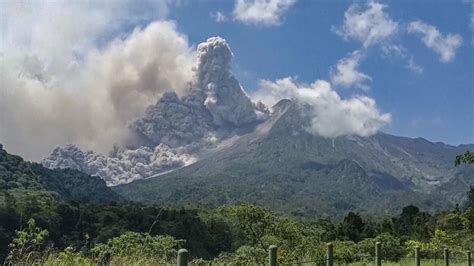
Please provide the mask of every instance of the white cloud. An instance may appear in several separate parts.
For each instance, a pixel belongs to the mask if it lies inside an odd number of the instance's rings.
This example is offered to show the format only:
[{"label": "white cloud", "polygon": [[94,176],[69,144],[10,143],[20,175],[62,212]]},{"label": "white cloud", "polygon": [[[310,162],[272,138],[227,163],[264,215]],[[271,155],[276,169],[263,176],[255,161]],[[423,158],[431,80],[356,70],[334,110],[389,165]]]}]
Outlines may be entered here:
[{"label": "white cloud", "polygon": [[[469,25],[471,32],[472,33],[474,33],[474,0],[463,0],[464,3],[468,5],[469,5],[470,10],[469,19]],[[474,45],[474,34],[472,34],[471,33],[471,45]]]},{"label": "white cloud", "polygon": [[389,15],[384,12],[386,5],[375,2],[370,2],[365,10],[358,5],[351,5],[345,13],[344,17],[345,17],[343,25],[338,29],[336,29],[336,33],[346,39],[353,39],[362,42],[363,46],[366,47],[383,42],[395,36],[398,30],[398,23],[392,20]]},{"label": "white cloud", "polygon": [[233,14],[235,19],[245,24],[252,25],[273,26],[281,24],[281,20],[283,15],[288,11],[290,7],[296,3],[296,0],[236,0],[234,9]]},{"label": "white cloud", "polygon": [[383,56],[395,58],[399,58],[405,62],[405,68],[408,69],[417,74],[422,74],[424,70],[423,67],[416,63],[413,56],[409,54],[407,50],[404,46],[400,45],[388,44],[390,45],[384,45],[381,47],[382,53],[383,51]]},{"label": "white cloud", "polygon": [[260,89],[252,96],[255,98],[264,102],[265,104],[272,105],[281,99],[288,98],[296,99],[301,104],[308,108],[303,108],[304,114],[310,117],[311,123],[306,129],[311,133],[331,138],[346,135],[370,136],[374,134],[384,126],[391,122],[391,115],[386,113],[381,113],[378,109],[374,99],[364,96],[357,96],[346,99],[342,99],[331,87],[330,83],[320,80],[308,85],[302,84],[298,84],[291,78],[288,77],[283,79],[272,81],[262,80],[260,84]]},{"label": "white cloud", "polygon": [[372,80],[370,76],[360,72],[358,69],[361,58],[361,54],[360,51],[355,51],[349,56],[338,61],[336,68],[331,70],[331,83],[335,86],[350,87],[355,86],[364,89],[368,89],[367,85],[364,84],[364,82]]},{"label": "white cloud", "polygon": [[445,63],[452,61],[454,59],[456,50],[458,48],[462,45],[462,37],[458,34],[450,34],[444,35],[435,27],[431,25],[425,23],[421,21],[414,21],[409,24],[408,29],[408,33],[417,33],[422,35],[421,41],[429,48],[436,52],[440,56],[440,60]]},{"label": "white cloud", "polygon": [[0,140],[11,152],[23,155],[26,159],[39,159],[57,145],[75,143],[85,148],[103,152],[110,150],[114,143],[125,141],[129,138],[127,124],[142,113],[147,106],[153,103],[166,91],[184,92],[188,81],[192,80],[195,56],[185,36],[177,32],[174,23],[165,21],[153,23],[142,29],[135,29],[132,34],[110,41],[106,37],[115,34],[118,27],[135,22],[141,16],[166,14],[166,1],[154,1],[144,10],[126,6],[126,1],[92,7],[92,3],[85,2],[66,4],[44,2],[0,4],[5,14],[0,21],[2,34],[0,64]]},{"label": "white cloud", "polygon": [[224,22],[228,21],[227,20],[227,17],[222,12],[218,11],[216,12],[211,12],[210,15],[215,21],[219,23]]},{"label": "white cloud", "polygon": [[406,68],[418,74],[422,74],[424,70],[423,68],[414,61],[413,57],[410,57],[407,62]]}]

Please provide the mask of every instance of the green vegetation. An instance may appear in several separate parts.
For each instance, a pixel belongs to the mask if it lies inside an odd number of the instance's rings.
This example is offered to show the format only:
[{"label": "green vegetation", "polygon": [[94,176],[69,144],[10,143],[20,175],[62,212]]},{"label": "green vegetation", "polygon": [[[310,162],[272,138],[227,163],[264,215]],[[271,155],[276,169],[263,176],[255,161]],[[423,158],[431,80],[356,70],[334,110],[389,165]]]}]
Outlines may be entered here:
[{"label": "green vegetation", "polygon": [[[56,265],[67,262],[85,265],[108,264],[154,265],[162,263],[175,263],[177,251],[181,246],[189,250],[195,263],[212,262],[216,263],[261,264],[266,262],[268,245],[274,244],[278,246],[279,261],[283,265],[302,261],[324,263],[326,243],[333,242],[335,260],[347,263],[373,261],[375,242],[382,242],[383,260],[398,261],[413,257],[415,245],[420,247],[424,259],[442,258],[442,249],[448,246],[454,259],[464,257],[465,250],[474,250],[474,207],[471,202],[463,211],[458,209],[433,216],[420,210],[414,206],[406,206],[400,214],[390,219],[376,220],[350,212],[340,221],[321,220],[307,221],[276,215],[267,209],[248,204],[223,207],[211,210],[167,209],[150,206],[125,204],[121,206],[68,203],[55,203],[61,205],[38,209],[30,215],[23,213],[23,217],[15,211],[13,216],[7,215],[5,206],[0,211],[2,243],[10,243],[9,248],[3,244],[1,250],[12,264],[30,264],[34,262]],[[10,217],[17,217],[14,222]],[[3,223],[10,219],[10,224]],[[29,219],[32,215],[36,220]],[[474,194],[474,189],[469,193]]]},{"label": "green vegetation", "polygon": [[81,202],[91,202],[98,203],[103,202],[122,201],[123,199],[106,186],[105,182],[99,177],[90,176],[79,171],[70,169],[56,169],[54,170],[48,169],[39,164],[24,161],[21,157],[7,153],[0,143],[0,192],[7,192],[11,196],[21,198],[33,194],[40,194],[53,197]]},{"label": "green vegetation", "polygon": [[[451,210],[432,215],[411,204],[403,208],[392,218],[373,217],[348,210],[342,218],[324,219],[304,219],[296,213],[277,214],[266,208],[245,203],[214,208],[174,208],[128,202],[117,202],[122,199],[94,177],[70,170],[48,170],[0,150],[0,260],[12,265],[155,265],[176,262],[177,249],[187,248],[194,263],[201,266],[207,263],[229,263],[238,265],[261,264],[266,262],[268,245],[278,245],[278,263],[287,264],[303,262],[307,264],[324,263],[327,242],[334,242],[334,256],[337,262],[367,265],[373,263],[375,242],[382,242],[383,260],[406,263],[412,259],[415,245],[421,247],[421,254],[425,260],[441,258],[442,248],[449,248],[454,259],[464,257],[463,251],[474,250],[474,188],[470,189],[465,203]],[[109,196],[117,201],[105,200]]]},{"label": "green vegetation", "polygon": [[456,167],[457,166],[463,163],[466,164],[474,164],[474,153],[473,153],[469,151],[464,152],[466,153],[456,156],[455,163]]}]

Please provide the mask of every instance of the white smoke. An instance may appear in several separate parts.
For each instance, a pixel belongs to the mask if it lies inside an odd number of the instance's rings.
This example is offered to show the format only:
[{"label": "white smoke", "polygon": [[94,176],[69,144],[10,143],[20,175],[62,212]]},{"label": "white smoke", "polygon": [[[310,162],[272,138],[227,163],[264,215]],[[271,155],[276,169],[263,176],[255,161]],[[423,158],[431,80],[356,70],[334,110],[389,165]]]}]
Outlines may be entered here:
[{"label": "white smoke", "polygon": [[[40,49],[43,44],[40,37],[31,39],[31,52],[10,47],[8,41],[0,57],[0,141],[13,152],[20,154],[29,159],[39,159],[56,145],[75,143],[85,148],[105,152],[111,149],[114,143],[125,143],[129,138],[127,124],[141,115],[147,106],[153,103],[166,91],[173,91],[182,94],[193,75],[192,68],[195,63],[195,56],[188,44],[187,38],[176,31],[175,23],[163,21],[152,23],[143,29],[137,28],[127,37],[113,40],[102,49],[93,47],[93,41],[80,43],[80,55],[74,55],[74,45],[71,51],[64,51],[64,57],[55,54],[55,49]],[[42,31],[47,26],[53,28],[57,27],[53,18],[50,24],[41,25],[33,31]],[[51,45],[56,45],[54,38]],[[58,43],[63,40],[58,37]]]},{"label": "white smoke", "polygon": [[196,75],[197,81],[197,87],[205,91],[207,97],[204,103],[211,113],[214,119],[214,123],[219,126],[229,124],[236,126],[240,126],[256,122],[258,114],[254,105],[241,86],[238,81],[233,75],[231,71],[231,60],[233,55],[228,45],[225,40],[219,37],[213,37],[198,46],[198,67]]},{"label": "white smoke", "polygon": [[106,181],[107,185],[111,186],[128,183],[132,181],[149,177],[170,170],[187,165],[194,162],[196,158],[178,149],[172,149],[162,143],[153,149],[148,147],[142,147],[130,150],[120,148],[116,148],[110,156],[108,156],[90,151],[84,152],[74,145],[67,145],[64,147],[56,147],[49,156],[42,161],[43,166],[50,168],[72,168],[93,175],[99,176]]},{"label": "white smoke", "polygon": [[261,100],[268,105],[272,105],[281,99],[296,99],[296,101],[306,107],[304,115],[310,117],[310,126],[306,128],[308,132],[325,137],[332,138],[345,135],[369,136],[374,134],[391,121],[391,115],[381,113],[378,109],[374,100],[365,96],[357,96],[347,99],[342,99],[331,87],[330,83],[320,80],[308,85],[295,83],[293,79],[289,77],[274,81],[261,80],[260,88],[254,95],[255,98]]}]

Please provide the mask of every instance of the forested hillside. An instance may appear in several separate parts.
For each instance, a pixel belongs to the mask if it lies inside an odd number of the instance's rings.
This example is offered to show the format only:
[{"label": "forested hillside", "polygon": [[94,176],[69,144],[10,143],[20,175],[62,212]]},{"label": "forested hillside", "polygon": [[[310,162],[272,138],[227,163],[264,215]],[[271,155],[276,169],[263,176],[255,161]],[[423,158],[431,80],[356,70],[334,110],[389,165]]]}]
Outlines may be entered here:
[{"label": "forested hillside", "polygon": [[461,256],[465,250],[474,249],[474,188],[470,190],[466,201],[452,210],[433,215],[413,205],[398,209],[397,214],[390,218],[373,217],[349,211],[341,218],[323,219],[299,219],[297,213],[276,214],[268,209],[250,204],[231,205],[213,209],[203,208],[169,208],[162,206],[117,202],[121,199],[110,191],[100,179],[71,170],[47,170],[36,164],[23,161],[20,157],[11,155],[1,148],[0,159],[0,170],[2,181],[0,189],[0,260],[13,264],[36,264],[56,265],[61,263],[90,265],[103,264],[122,264],[139,263],[145,265],[175,263],[177,251],[181,246],[188,249],[194,262],[242,263],[246,264],[265,263],[268,245],[278,245],[280,263],[295,263],[302,260],[323,263],[325,244],[330,241],[334,242],[336,260],[343,262],[365,261],[373,256],[373,246],[376,241],[382,241],[386,259],[396,261],[412,255],[415,246],[421,246],[424,258],[440,257],[444,247],[450,247],[453,256]]},{"label": "forested hillside", "polygon": [[15,197],[24,197],[31,194],[37,194],[50,195],[68,201],[70,200],[82,202],[93,202],[98,203],[105,202],[120,201],[123,199],[107,187],[104,181],[98,177],[85,174],[76,170],[68,169],[47,169],[40,164],[24,161],[21,157],[7,153],[7,152],[0,143],[0,191]]}]

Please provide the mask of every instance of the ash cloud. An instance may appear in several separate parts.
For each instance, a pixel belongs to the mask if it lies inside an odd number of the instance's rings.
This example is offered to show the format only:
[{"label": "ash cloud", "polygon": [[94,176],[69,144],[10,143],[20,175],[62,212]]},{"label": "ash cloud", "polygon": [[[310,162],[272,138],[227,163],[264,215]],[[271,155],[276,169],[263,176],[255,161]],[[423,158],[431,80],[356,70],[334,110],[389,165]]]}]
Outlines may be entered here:
[{"label": "ash cloud", "polygon": [[[55,148],[50,156],[42,161],[45,166],[51,168],[71,168],[78,169],[87,173],[100,176],[111,186],[149,177],[170,170],[187,165],[197,160],[199,153],[204,149],[213,148],[221,140],[239,133],[243,129],[253,130],[254,126],[268,117],[268,111],[262,103],[253,103],[233,75],[231,69],[232,52],[225,40],[219,37],[213,37],[198,46],[197,53],[197,66],[190,86],[180,97],[177,90],[166,92],[160,97],[156,104],[151,105],[128,126],[135,143],[143,146],[129,149],[118,148],[109,156],[90,151],[84,152],[74,145]],[[124,90],[129,86],[123,81],[119,83],[123,85]],[[123,102],[124,109],[129,100]],[[147,61],[144,57],[139,62]],[[146,100],[142,99],[142,103],[147,104]]]},{"label": "ash cloud", "polygon": [[92,48],[80,51],[83,55],[65,62],[55,61],[55,55],[42,51],[25,52],[9,48],[0,55],[0,79],[2,85],[0,91],[0,141],[13,152],[21,155],[28,159],[37,160],[49,152],[54,146],[75,143],[85,148],[103,152],[109,151],[116,142],[120,144],[133,141],[127,125],[143,114],[147,106],[154,103],[164,93],[169,91],[184,94],[188,83],[194,75],[192,69],[195,64],[195,55],[189,45],[186,37],[176,31],[175,23],[162,21],[149,24],[146,28],[136,28],[128,37],[113,40],[102,49]]},{"label": "ash cloud", "polygon": [[74,145],[70,144],[63,147],[56,147],[49,156],[44,159],[42,163],[45,167],[52,168],[72,168],[93,175],[100,176],[110,186],[128,183],[138,179],[141,179],[193,163],[197,158],[178,149],[172,149],[165,144],[161,144],[153,148],[143,146],[136,149],[115,148],[110,155],[106,155],[89,151],[83,151]]},{"label": "ash cloud", "polygon": [[268,112],[265,106],[253,103],[231,72],[231,62],[233,55],[226,41],[219,37],[212,37],[197,47],[197,68],[193,84],[188,94],[180,98],[174,93],[167,93],[154,105],[149,107],[144,116],[133,123],[131,127],[136,134],[150,146],[164,143],[172,147],[186,146],[193,150],[203,147],[210,147],[217,141],[228,136],[242,128],[251,127],[267,118]]}]

